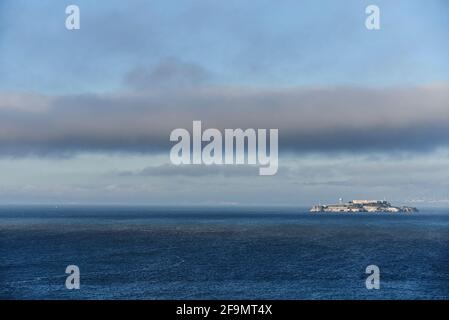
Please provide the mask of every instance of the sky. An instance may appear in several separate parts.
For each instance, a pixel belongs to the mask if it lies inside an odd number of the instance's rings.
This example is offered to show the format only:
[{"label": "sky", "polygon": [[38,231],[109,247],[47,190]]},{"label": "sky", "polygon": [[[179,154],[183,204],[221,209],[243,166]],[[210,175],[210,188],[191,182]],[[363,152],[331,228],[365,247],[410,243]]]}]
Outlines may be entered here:
[{"label": "sky", "polygon": [[[0,203],[199,205],[287,205],[298,206],[358,198],[388,199],[396,203],[435,206],[449,206],[449,4],[446,0],[374,1],[241,1],[191,0],[169,1],[74,1],[44,0],[40,1],[0,0]],[[279,170],[275,176],[260,176],[253,166],[174,166],[170,164],[170,132],[177,127],[191,130],[193,120],[201,120],[205,128],[279,128]],[[70,31],[65,28],[65,7],[71,4],[79,5],[82,28]],[[365,8],[372,3],[380,8],[380,30],[367,30]]]}]

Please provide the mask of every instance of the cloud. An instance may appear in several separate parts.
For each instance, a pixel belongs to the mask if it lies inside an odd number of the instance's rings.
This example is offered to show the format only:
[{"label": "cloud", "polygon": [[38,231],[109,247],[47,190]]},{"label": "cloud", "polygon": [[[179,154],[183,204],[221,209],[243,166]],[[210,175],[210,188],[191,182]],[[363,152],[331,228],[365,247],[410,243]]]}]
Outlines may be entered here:
[{"label": "cloud", "polygon": [[215,176],[219,175],[225,177],[258,176],[258,166],[250,166],[216,165],[212,166],[202,165],[191,165],[177,166],[168,164],[164,164],[159,166],[149,166],[140,170],[130,171],[121,171],[114,174],[122,177],[131,176],[151,176],[156,177],[179,176],[194,177],[211,176]]},{"label": "cloud", "polygon": [[[440,84],[431,86],[388,88],[327,87],[263,88],[200,85],[181,87],[151,87],[143,90],[124,92],[119,94],[46,96],[14,93],[13,98],[9,92],[0,93],[0,155],[60,154],[84,151],[140,152],[168,152],[172,144],[169,140],[169,133],[176,128],[191,128],[193,120],[201,120],[204,128],[279,128],[280,151],[305,152],[318,152],[341,151],[345,152],[410,150],[423,151],[449,145],[449,84]],[[150,83],[153,79],[157,73],[149,72]]]},{"label": "cloud", "polygon": [[1,94],[0,106],[0,110],[8,110],[8,109],[20,111],[39,112],[46,111],[51,103],[51,98],[46,96],[34,93],[5,92],[6,93]]},{"label": "cloud", "polygon": [[188,63],[175,58],[167,58],[160,62],[152,68],[146,68],[142,67],[136,68],[128,73],[125,77],[125,83],[131,87],[137,89],[146,89],[156,87],[172,87],[172,88],[198,85],[204,83],[210,76],[209,72],[197,64]]}]

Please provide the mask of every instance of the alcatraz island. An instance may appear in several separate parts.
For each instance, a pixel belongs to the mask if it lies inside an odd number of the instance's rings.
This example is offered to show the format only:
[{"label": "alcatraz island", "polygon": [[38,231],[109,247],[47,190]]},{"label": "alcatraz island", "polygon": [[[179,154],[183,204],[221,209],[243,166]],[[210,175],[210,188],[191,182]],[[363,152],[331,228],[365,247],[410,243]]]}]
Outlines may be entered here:
[{"label": "alcatraz island", "polygon": [[352,213],[353,212],[370,212],[374,213],[378,212],[395,213],[401,212],[404,213],[409,213],[418,212],[417,208],[405,206],[393,206],[388,202],[384,200],[354,200],[344,203],[341,198],[339,204],[319,205],[314,205],[309,211],[313,213],[327,212],[331,212],[335,213],[340,212]]}]

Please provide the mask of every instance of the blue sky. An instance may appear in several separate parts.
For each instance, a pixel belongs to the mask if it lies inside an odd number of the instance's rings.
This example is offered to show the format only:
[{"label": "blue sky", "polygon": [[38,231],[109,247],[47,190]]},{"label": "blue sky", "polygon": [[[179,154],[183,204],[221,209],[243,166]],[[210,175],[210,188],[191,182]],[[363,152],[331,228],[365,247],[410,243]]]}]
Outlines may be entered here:
[{"label": "blue sky", "polygon": [[[0,203],[163,203],[196,204],[276,204],[308,205],[318,201],[330,201],[343,197],[390,198],[395,201],[443,205],[448,201],[449,147],[449,3],[443,0],[421,1],[193,1],[66,1],[48,0],[40,1],[0,0]],[[200,167],[183,171],[167,169],[170,146],[169,133],[174,128],[191,126],[192,120],[202,120],[211,128],[280,128],[280,174],[266,179],[256,176],[251,169],[218,168],[214,171]],[[365,7],[373,3],[380,7],[381,30],[371,32],[365,28]],[[77,4],[81,12],[81,30],[65,30],[65,6]]]},{"label": "blue sky", "polygon": [[0,66],[0,86],[6,90],[24,90],[59,94],[64,93],[91,92],[120,90],[123,85],[123,77],[132,69],[143,66],[150,67],[169,57],[198,65],[208,72],[212,83],[280,86],[340,84],[378,86],[420,84],[449,80],[448,44],[449,30],[449,4],[444,1],[376,1],[381,10],[381,31],[370,32],[364,28],[365,8],[370,1],[345,1],[344,5],[334,1],[158,1],[110,1],[106,3],[95,1],[75,1],[81,8],[82,28],[76,32],[67,32],[64,27],[65,7],[68,3],[63,1],[19,1],[1,1]]}]

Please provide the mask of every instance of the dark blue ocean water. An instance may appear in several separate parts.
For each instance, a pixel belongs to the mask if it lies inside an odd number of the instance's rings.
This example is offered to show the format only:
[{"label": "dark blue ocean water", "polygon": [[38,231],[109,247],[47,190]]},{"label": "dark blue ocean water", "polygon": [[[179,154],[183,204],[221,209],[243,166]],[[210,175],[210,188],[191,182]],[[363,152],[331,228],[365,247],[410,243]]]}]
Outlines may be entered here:
[{"label": "dark blue ocean water", "polygon": [[[423,210],[416,214],[325,214],[311,215],[305,209],[215,208],[111,207],[0,207],[0,298],[15,299],[449,299],[449,210]],[[67,290],[65,286],[65,267],[72,264],[78,265],[81,272],[81,290]],[[372,264],[380,267],[381,290],[366,290],[365,285],[365,267]]]}]

